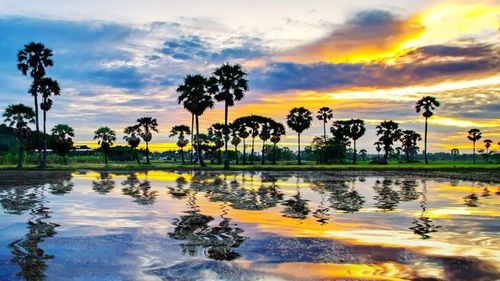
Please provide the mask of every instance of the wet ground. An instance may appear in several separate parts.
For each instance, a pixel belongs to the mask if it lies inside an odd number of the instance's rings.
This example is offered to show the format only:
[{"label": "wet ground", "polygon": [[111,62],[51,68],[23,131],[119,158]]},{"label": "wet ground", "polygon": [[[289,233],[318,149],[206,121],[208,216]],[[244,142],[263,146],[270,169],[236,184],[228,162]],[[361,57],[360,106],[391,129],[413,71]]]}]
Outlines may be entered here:
[{"label": "wet ground", "polygon": [[151,171],[146,173],[81,172],[77,173],[49,172],[0,173],[0,280],[495,280],[500,278],[500,188],[498,184],[423,177],[409,174],[360,174],[315,172],[178,172]]}]

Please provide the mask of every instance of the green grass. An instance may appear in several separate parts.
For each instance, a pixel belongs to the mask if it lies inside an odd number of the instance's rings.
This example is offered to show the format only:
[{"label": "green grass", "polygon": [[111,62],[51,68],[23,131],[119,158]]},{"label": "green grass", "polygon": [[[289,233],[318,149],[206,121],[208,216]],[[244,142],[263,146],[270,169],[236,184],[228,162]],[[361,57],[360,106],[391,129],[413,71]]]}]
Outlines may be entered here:
[{"label": "green grass", "polygon": [[[453,162],[432,162],[428,165],[421,163],[400,163],[394,162],[384,165],[370,164],[366,162],[361,162],[356,165],[348,164],[330,164],[326,165],[322,164],[306,163],[299,165],[292,163],[279,163],[276,165],[267,164],[263,165],[258,164],[254,165],[232,165],[230,170],[244,171],[251,170],[264,170],[289,171],[304,170],[339,171],[349,170],[372,171],[431,171],[454,172],[471,172],[476,171],[491,172],[495,173],[500,172],[500,163],[491,163]],[[133,171],[146,170],[188,170],[199,169],[199,165],[191,165],[189,164],[183,165],[176,163],[154,162],[150,165],[138,165],[131,162],[110,163],[108,166],[98,163],[72,163],[68,166],[60,164],[50,164],[46,170],[62,170],[66,171],[83,170],[129,170]],[[18,168],[14,165],[0,165],[0,170],[38,170],[37,165],[28,165],[21,169]],[[224,170],[222,165],[208,165],[205,170]]]}]

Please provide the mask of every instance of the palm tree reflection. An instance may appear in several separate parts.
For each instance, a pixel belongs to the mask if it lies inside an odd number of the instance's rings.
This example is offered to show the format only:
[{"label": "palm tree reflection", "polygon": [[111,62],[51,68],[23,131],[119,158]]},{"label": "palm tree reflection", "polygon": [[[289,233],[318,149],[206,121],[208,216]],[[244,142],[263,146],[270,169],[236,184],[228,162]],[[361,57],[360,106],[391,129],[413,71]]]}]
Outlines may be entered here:
[{"label": "palm tree reflection", "polygon": [[106,172],[100,172],[99,176],[96,180],[92,181],[93,189],[95,191],[99,193],[100,194],[106,194],[110,192],[115,187],[115,183],[110,173]]},{"label": "palm tree reflection", "polygon": [[382,182],[377,180],[373,188],[377,194],[374,197],[375,202],[376,200],[375,206],[379,209],[383,211],[391,211],[395,209],[400,201],[400,197],[398,193],[391,188],[393,181],[389,179],[384,179]]},{"label": "palm tree reflection", "polygon": [[71,179],[73,179],[72,178],[71,174],[66,175],[66,176],[56,180],[53,182],[49,183],[49,189],[51,190],[51,194],[56,195],[63,195],[68,193],[72,191],[74,184]]},{"label": "palm tree reflection", "polygon": [[414,231],[415,234],[419,235],[421,239],[428,239],[432,237],[428,234],[439,231],[437,230],[442,227],[436,224],[426,215],[427,207],[427,189],[425,180],[422,182],[423,188],[420,194],[422,199],[420,202],[421,212],[420,216],[412,221],[413,226],[409,228]]},{"label": "palm tree reflection", "polygon": [[147,180],[139,181],[136,174],[130,174],[125,181],[122,182],[122,185],[125,186],[122,190],[123,194],[132,197],[137,204],[142,205],[153,205],[158,195],[158,191],[152,191],[151,183]]},{"label": "palm tree reflection", "polygon": [[[346,180],[337,182],[331,192],[330,201],[334,209],[347,213],[351,213],[358,212],[363,206],[365,202],[364,197],[355,189],[355,185],[356,179],[351,179],[348,181]],[[350,183],[350,188],[347,183],[348,182]]]}]

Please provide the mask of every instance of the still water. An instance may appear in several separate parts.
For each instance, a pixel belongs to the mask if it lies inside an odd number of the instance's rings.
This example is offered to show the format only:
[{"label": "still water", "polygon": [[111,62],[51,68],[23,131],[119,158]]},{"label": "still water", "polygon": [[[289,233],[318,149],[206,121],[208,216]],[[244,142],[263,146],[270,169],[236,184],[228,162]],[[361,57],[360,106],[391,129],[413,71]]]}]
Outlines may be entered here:
[{"label": "still water", "polygon": [[80,172],[76,173],[27,172],[22,174],[0,173],[0,280],[495,280],[500,278],[500,185],[435,178],[423,178],[405,174],[381,175],[316,172],[173,172],[152,171],[137,173]]}]

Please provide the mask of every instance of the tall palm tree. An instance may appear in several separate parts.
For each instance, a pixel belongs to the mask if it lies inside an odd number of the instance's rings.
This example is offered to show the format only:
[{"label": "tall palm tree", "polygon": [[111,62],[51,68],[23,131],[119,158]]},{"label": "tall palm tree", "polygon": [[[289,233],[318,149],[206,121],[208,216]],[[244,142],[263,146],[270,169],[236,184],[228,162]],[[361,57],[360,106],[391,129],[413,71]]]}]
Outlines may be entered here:
[{"label": "tall palm tree", "polygon": [[384,162],[387,163],[389,153],[394,142],[400,139],[401,134],[401,130],[399,128],[399,124],[391,120],[389,121],[384,121],[380,123],[382,124],[376,126],[377,132],[377,136],[380,136],[379,141],[383,143],[384,147]]},{"label": "tall palm tree", "polygon": [[183,105],[185,109],[195,116],[196,130],[196,135],[197,157],[201,167],[205,167],[206,165],[202,159],[201,144],[199,136],[199,117],[209,108],[213,108],[214,104],[214,101],[211,95],[207,93],[207,89],[208,83],[206,78],[201,75],[187,75],[184,80],[183,84],[178,86],[176,91],[180,94],[178,98],[178,103]]},{"label": "tall palm tree", "polygon": [[265,142],[269,140],[271,137],[271,133],[272,127],[271,122],[273,122],[273,120],[265,120],[268,122],[263,122],[261,126],[261,131],[260,129],[259,137],[262,141],[261,160],[261,165],[264,165],[265,163]]},{"label": "tall palm tree", "polygon": [[194,114],[191,114],[191,125],[190,132],[191,130],[190,139],[191,143],[190,154],[190,163],[193,164],[193,159],[194,147],[193,143],[194,139]]},{"label": "tall palm tree", "polygon": [[[53,66],[52,51],[44,46],[43,44],[32,42],[24,46],[24,49],[19,51],[17,57],[18,62],[17,67],[25,76],[30,75],[33,79],[33,85],[30,90],[38,89],[39,80],[44,77],[46,73],[45,68]],[[39,158],[39,164],[41,168],[45,167],[45,162],[42,153],[42,146],[40,138],[38,111],[38,92],[34,91],[30,91],[30,93],[34,99],[35,118],[36,130],[36,140],[38,148]]]},{"label": "tall palm tree", "polygon": [[331,120],[333,117],[333,111],[331,108],[327,107],[322,107],[317,111],[318,115],[316,116],[318,120],[323,121],[324,137],[325,143],[327,140],[326,129],[326,125],[330,119]]},{"label": "tall palm tree", "polygon": [[[33,83],[30,92],[36,92],[42,95],[42,101],[40,104],[40,108],[43,112],[43,158],[46,159],[46,151],[47,143],[46,134],[47,134],[46,130],[46,126],[47,112],[51,109],[53,102],[50,98],[52,96],[56,96],[60,95],[60,87],[57,81],[51,78],[47,77],[42,77],[38,83]],[[33,87],[38,87],[34,90]]]},{"label": "tall palm tree", "polygon": [[347,122],[347,129],[346,129],[348,137],[352,139],[353,141],[353,164],[356,164],[357,160],[357,155],[356,144],[358,139],[362,137],[365,133],[366,129],[364,123],[364,121],[360,119],[352,119]]},{"label": "tall palm tree", "polygon": [[299,107],[297,108],[293,108],[287,116],[287,125],[298,134],[298,164],[301,165],[300,146],[300,136],[303,131],[307,129],[311,126],[312,118],[312,112],[307,109],[303,107]]},{"label": "tall palm tree", "polygon": [[98,140],[98,143],[101,147],[103,151],[105,159],[105,165],[109,164],[108,163],[108,154],[111,147],[116,140],[116,133],[108,127],[101,127],[94,132],[95,136],[94,135],[94,140]]},{"label": "tall palm tree", "polygon": [[215,70],[209,80],[210,87],[209,88],[209,92],[214,95],[215,99],[220,102],[223,101],[225,110],[224,136],[225,148],[225,153],[224,168],[229,169],[229,161],[228,146],[229,138],[228,115],[228,107],[234,106],[234,102],[242,99],[246,91],[248,91],[248,82],[246,79],[246,73],[239,64],[231,65],[226,63]]},{"label": "tall palm tree", "polygon": [[467,138],[471,141],[473,142],[473,163],[476,163],[476,156],[475,158],[476,152],[475,154],[476,148],[476,141],[480,140],[482,138],[482,134],[480,130],[476,128],[475,128],[468,130],[468,134]]},{"label": "tall palm tree", "polygon": [[5,110],[3,114],[5,121],[9,127],[13,128],[15,135],[19,142],[19,158],[17,167],[24,167],[24,155],[26,143],[28,139],[32,132],[28,125],[31,123],[35,123],[35,114],[32,108],[23,104],[15,104],[13,105],[9,105]]},{"label": "tall palm tree", "polygon": [[75,137],[74,130],[72,127],[66,124],[58,124],[53,127],[51,131],[52,135],[52,139],[55,141],[53,147],[56,153],[63,157],[63,163],[68,166],[67,155],[73,147],[73,138]]},{"label": "tall palm tree", "polygon": [[435,97],[429,96],[427,96],[417,101],[416,108],[416,112],[418,113],[422,111],[422,115],[425,119],[424,145],[424,152],[425,164],[428,164],[427,151],[427,144],[428,122],[428,118],[432,117],[434,113],[431,111],[440,106],[440,104]]},{"label": "tall palm tree", "polygon": [[134,157],[137,162],[138,165],[140,165],[140,162],[137,151],[137,148],[141,141],[141,138],[139,137],[140,131],[139,127],[136,125],[132,125],[134,126],[129,126],[125,128],[123,132],[124,132],[125,136],[123,138],[133,150]]},{"label": "tall palm tree", "polygon": [[177,125],[172,127],[169,137],[173,137],[178,136],[177,146],[179,146],[181,154],[181,164],[185,164],[183,147],[184,148],[189,142],[189,140],[185,138],[185,135],[191,135],[191,131],[188,125]]},{"label": "tall palm tree", "polygon": [[152,132],[154,132],[158,133],[158,124],[156,119],[151,117],[144,117],[137,119],[137,123],[136,125],[140,130],[140,134],[139,134],[146,144],[146,161],[148,165],[150,164],[149,149],[149,142],[151,141],[152,137]]},{"label": "tall palm tree", "polygon": [[274,122],[271,127],[272,128],[270,141],[273,143],[273,159],[272,161],[273,165],[276,164],[276,158],[277,143],[280,142],[282,136],[285,135],[285,128],[283,124],[278,122]]}]

